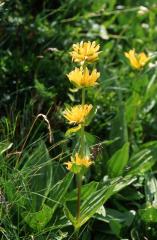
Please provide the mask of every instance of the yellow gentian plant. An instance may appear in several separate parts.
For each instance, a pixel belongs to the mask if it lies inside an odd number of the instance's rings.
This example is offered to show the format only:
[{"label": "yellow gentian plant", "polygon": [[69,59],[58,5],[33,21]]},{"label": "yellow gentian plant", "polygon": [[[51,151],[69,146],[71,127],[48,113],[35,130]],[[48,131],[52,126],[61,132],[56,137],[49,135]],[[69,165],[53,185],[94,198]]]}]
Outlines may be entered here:
[{"label": "yellow gentian plant", "polygon": [[100,47],[95,41],[91,42],[90,41],[86,42],[82,42],[73,44],[72,49],[74,49],[70,53],[73,62],[80,64],[79,68],[77,67],[67,75],[68,78],[71,83],[74,84],[77,89],[81,89],[82,92],[81,97],[81,103],[75,106],[66,108],[63,114],[66,119],[70,125],[74,125],[74,127],[70,129],[70,132],[79,132],[80,138],[78,151],[74,153],[71,157],[71,161],[65,163],[67,169],[75,174],[76,174],[77,184],[77,199],[76,220],[75,232],[77,240],[79,231],[78,225],[79,227],[80,213],[81,193],[82,179],[87,169],[91,166],[92,162],[89,152],[87,153],[86,149],[85,134],[85,128],[88,124],[88,120],[92,110],[93,106],[90,104],[86,104],[85,101],[86,88],[95,86],[100,76],[100,74],[94,67],[91,72],[88,68],[88,64],[91,64],[98,60],[99,54],[100,53],[99,49]]}]

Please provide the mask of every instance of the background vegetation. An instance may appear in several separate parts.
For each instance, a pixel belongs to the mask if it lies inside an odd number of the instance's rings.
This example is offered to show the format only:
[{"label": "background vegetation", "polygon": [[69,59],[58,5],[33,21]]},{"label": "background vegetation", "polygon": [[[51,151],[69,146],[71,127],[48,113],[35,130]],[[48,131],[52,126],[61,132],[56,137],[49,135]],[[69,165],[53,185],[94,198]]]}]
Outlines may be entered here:
[{"label": "background vegetation", "polygon": [[[157,155],[157,126],[156,122],[157,98],[156,66],[157,16],[157,4],[155,0],[139,0],[135,1],[127,0],[109,0],[85,1],[81,0],[31,1],[7,0],[0,3],[0,107],[1,111],[0,130],[0,217],[1,221],[0,232],[1,239],[31,239],[39,240],[46,239],[73,239],[73,230],[65,209],[75,201],[74,182],[73,175],[67,172],[63,163],[68,159],[73,148],[74,136],[65,139],[66,124],[61,114],[67,103],[78,103],[78,93],[72,94],[66,75],[72,68],[72,63],[69,54],[72,44],[81,41],[95,40],[100,44],[102,53],[97,67],[101,73],[100,84],[92,91],[88,90],[88,101],[97,106],[97,113],[88,129],[87,138],[95,163],[86,177],[82,198],[86,207],[92,205],[91,199],[100,194],[99,210],[89,214],[91,219],[81,228],[80,239],[108,240],[121,239],[143,240],[142,239],[157,240],[157,181],[156,177]],[[134,48],[139,52],[143,51],[151,56],[150,63],[141,71],[133,70],[124,56],[124,52]],[[105,190],[109,186],[113,187],[110,193]],[[104,196],[108,199],[103,208]],[[52,132],[47,124],[47,118],[51,126]],[[88,190],[92,197],[88,199]],[[50,134],[53,141],[49,142]],[[33,129],[29,132],[33,122]],[[105,193],[101,197],[101,191]]]}]

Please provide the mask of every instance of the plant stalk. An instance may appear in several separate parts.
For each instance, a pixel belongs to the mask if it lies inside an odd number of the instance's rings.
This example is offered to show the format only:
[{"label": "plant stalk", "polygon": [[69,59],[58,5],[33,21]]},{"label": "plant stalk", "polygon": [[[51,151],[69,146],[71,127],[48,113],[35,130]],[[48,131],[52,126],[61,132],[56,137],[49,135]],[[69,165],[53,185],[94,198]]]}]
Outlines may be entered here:
[{"label": "plant stalk", "polygon": [[[77,224],[79,224],[80,218],[80,213],[81,199],[81,192],[82,180],[82,176],[81,174],[77,174],[77,211],[76,216]],[[79,227],[75,229],[75,236],[76,240],[78,240],[79,236]]]},{"label": "plant stalk", "polygon": [[[83,158],[84,154],[84,124],[82,124],[81,129],[81,134],[80,149],[80,153]],[[85,103],[85,90],[83,87],[82,92],[82,107]]]},{"label": "plant stalk", "polygon": [[[77,175],[77,208],[76,217],[77,223],[79,226],[80,217],[80,213],[81,197],[81,192],[82,180],[82,176],[79,172]],[[82,158],[84,155],[84,126],[82,123],[81,130],[81,135],[80,148],[80,152]],[[82,107],[85,103],[85,90],[83,87],[82,92]],[[79,228],[76,228],[75,231],[75,239],[78,240],[79,236]]]},{"label": "plant stalk", "polygon": [[77,215],[76,216],[77,222],[79,222],[80,216],[80,207],[81,197],[81,193],[82,179],[82,175],[78,174],[77,177]]},{"label": "plant stalk", "polygon": [[86,104],[85,103],[85,88],[82,88],[82,105]]}]

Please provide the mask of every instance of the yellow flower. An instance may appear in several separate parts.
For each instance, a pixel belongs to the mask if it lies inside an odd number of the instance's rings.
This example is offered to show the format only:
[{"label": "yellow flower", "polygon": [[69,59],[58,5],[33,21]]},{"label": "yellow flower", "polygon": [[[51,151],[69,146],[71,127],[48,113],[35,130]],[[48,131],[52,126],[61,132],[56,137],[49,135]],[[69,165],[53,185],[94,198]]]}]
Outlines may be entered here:
[{"label": "yellow flower", "polygon": [[[75,171],[73,172],[78,173],[81,169],[82,167],[88,168],[93,162],[90,160],[89,156],[82,157],[78,155],[80,154],[76,153],[74,157],[71,157],[71,161],[65,163],[66,166],[67,164],[66,168],[70,171]],[[81,168],[77,168],[77,167],[81,167]]]},{"label": "yellow flower", "polygon": [[132,50],[128,51],[130,52],[125,52],[125,56],[129,59],[131,66],[135,68],[135,69],[139,69],[143,67],[149,60],[150,59],[144,52],[137,54],[134,49]]},{"label": "yellow flower", "polygon": [[84,104],[86,105],[77,105],[73,107],[69,108],[66,109],[64,113],[64,117],[69,121],[69,124],[77,124],[84,123],[86,119],[87,115],[88,115],[92,108],[92,107],[91,103],[90,105]]},{"label": "yellow flower", "polygon": [[98,58],[99,52],[100,54],[99,50],[100,46],[98,44],[97,46],[95,41],[91,42],[90,41],[86,42],[81,41],[80,43],[73,44],[72,49],[73,47],[73,51],[69,54],[73,57],[72,58],[73,61],[83,63],[85,61],[89,62],[90,63],[91,63],[97,60]]},{"label": "yellow flower", "polygon": [[77,87],[88,87],[93,86],[97,84],[96,80],[100,77],[100,73],[95,69],[91,72],[91,75],[87,67],[84,70],[81,66],[81,68],[76,68],[67,75],[68,79],[77,85]]}]

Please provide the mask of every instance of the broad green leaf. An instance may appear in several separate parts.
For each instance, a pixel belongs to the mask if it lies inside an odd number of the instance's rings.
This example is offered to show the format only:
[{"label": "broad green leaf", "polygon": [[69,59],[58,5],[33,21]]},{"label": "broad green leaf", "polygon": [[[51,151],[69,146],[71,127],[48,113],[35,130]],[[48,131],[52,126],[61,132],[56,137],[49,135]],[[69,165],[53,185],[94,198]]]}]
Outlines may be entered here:
[{"label": "broad green leaf", "polygon": [[153,207],[154,206],[150,206],[144,209],[140,209],[139,212],[138,212],[142,220],[147,223],[152,223],[150,222],[155,223],[157,223],[157,208]]},{"label": "broad green leaf", "polygon": [[120,234],[122,226],[119,222],[113,219],[111,220],[110,220],[109,224],[113,234],[115,234],[119,239],[120,235]]},{"label": "broad green leaf", "polygon": [[[9,180],[5,180],[3,183],[3,187],[8,201],[13,205],[18,207],[19,208],[24,208],[27,202],[29,202],[29,196],[30,198],[29,194],[26,193],[26,191],[23,191],[25,190],[21,188],[22,192],[18,190],[21,183],[20,184],[20,179],[19,179],[14,176],[11,176],[10,174],[10,178]],[[24,185],[24,182],[23,183]]]},{"label": "broad green leaf", "polygon": [[[75,218],[67,206],[66,204],[64,207],[64,212],[68,220],[69,218],[70,221],[73,225],[74,226],[78,225],[77,224],[76,216]],[[75,206],[76,208],[76,205]]]},{"label": "broad green leaf", "polygon": [[25,214],[27,213],[22,214],[25,222],[33,229],[36,230],[41,230],[50,220],[52,216],[52,209],[48,206],[45,204],[44,204],[41,210],[37,212],[31,213],[29,213]]},{"label": "broad green leaf", "polygon": [[155,141],[156,142],[151,142],[143,145],[144,149],[143,149],[136,153],[134,153],[131,157],[129,161],[129,165],[128,170],[129,174],[133,174],[134,175],[138,174],[142,174],[147,171],[150,170],[157,160],[157,142]]},{"label": "broad green leaf", "polygon": [[141,97],[138,93],[134,92],[133,92],[132,96],[128,99],[125,105],[126,113],[126,117],[127,123],[129,123],[136,120],[136,117],[138,113],[138,110],[141,105],[142,101]]},{"label": "broad green leaf", "polygon": [[73,225],[72,224],[67,218],[65,214],[63,214],[63,209],[60,209],[60,211],[57,210],[54,215],[52,219],[48,224],[47,227],[51,230],[55,229],[59,229],[69,226]]},{"label": "broad green leaf", "polygon": [[[81,204],[80,213],[80,217],[79,221],[77,221],[76,216],[76,210],[75,212],[75,216],[74,214],[68,206],[68,205],[66,202],[64,210],[67,217],[72,223],[75,227],[76,229],[79,228],[90,219],[111,196],[134,181],[136,179],[129,176],[128,177],[124,179],[120,178],[115,179],[107,183],[109,184],[101,187],[97,190],[89,195]],[[74,206],[76,207],[76,203]]]},{"label": "broad green leaf", "polygon": [[[99,183],[97,182],[92,181],[92,182],[89,183],[82,186],[81,191],[81,201],[86,199],[89,195],[90,194],[94,192],[95,192],[98,187]],[[71,192],[66,194],[65,197],[65,201],[73,201],[77,199],[77,189],[75,189]]]},{"label": "broad green leaf", "polygon": [[117,210],[109,208],[106,208],[106,215],[104,216],[99,214],[98,216],[97,212],[94,216],[94,218],[95,218],[108,223],[112,220],[113,220],[120,223],[121,224],[123,224],[123,226],[130,226],[132,223],[135,217],[136,213],[136,212],[132,210],[123,212],[121,212]]},{"label": "broad green leaf", "polygon": [[[61,229],[72,225],[71,223],[66,217],[63,213],[62,209],[60,209],[54,213],[52,218],[52,215],[51,208],[46,205],[44,206],[43,204],[43,208],[39,212],[33,213],[23,213],[23,215],[24,219],[31,228],[36,231],[52,231],[57,229]],[[37,225],[39,220],[39,226],[34,225],[37,223]],[[48,219],[45,218],[47,217]],[[35,219],[34,217],[35,215]],[[31,222],[31,226],[30,224]]]},{"label": "broad green leaf", "polygon": [[31,196],[31,200],[32,210],[37,211],[40,209],[42,204],[44,203],[45,199],[49,192],[53,180],[52,178],[55,165],[52,162],[47,149],[43,141],[40,141],[40,142],[36,148],[34,149],[32,153],[26,152],[21,162],[25,162],[21,170],[21,174],[24,176],[25,182],[28,182],[30,186]]},{"label": "broad green leaf", "polygon": [[113,181],[108,185],[110,186],[104,186],[91,195],[82,203],[80,213],[80,219],[79,223],[77,223],[79,227],[81,226],[90,219],[105,202],[114,194],[134,181],[135,179],[129,177],[125,179],[118,179]]},{"label": "broad green leaf", "polygon": [[74,175],[70,172],[60,181],[56,183],[50,191],[48,198],[45,199],[46,204],[44,204],[42,205],[42,209],[39,211],[31,213],[31,212],[26,213],[26,212],[21,215],[24,216],[24,220],[28,223],[31,228],[39,230],[45,227],[53,216],[54,213],[56,209],[59,205],[62,205],[62,203],[64,196],[67,191],[68,188],[71,183],[73,176]]},{"label": "broad green leaf", "polygon": [[129,144],[128,142],[124,144],[122,148],[115,152],[113,156],[108,160],[107,164],[108,174],[112,177],[116,177],[121,175],[128,162],[129,156]]},{"label": "broad green leaf", "polygon": [[149,149],[145,149],[135,154],[131,157],[130,162],[129,168],[130,168],[129,172],[130,174],[134,174],[143,173],[152,167],[154,163],[154,158],[153,160],[151,152]]},{"label": "broad green leaf", "polygon": [[115,141],[110,147],[110,153],[112,154],[118,150],[127,142],[128,142],[127,122],[126,120],[125,109],[124,105],[122,104],[120,104],[119,107],[116,117],[112,120],[111,125],[110,139],[113,140],[118,138],[120,140]]},{"label": "broad green leaf", "polygon": [[53,213],[55,211],[57,207],[63,203],[63,199],[65,196],[73,178],[73,174],[70,172],[60,181],[59,181],[51,188],[48,196],[51,200],[47,200],[47,204],[53,209]]},{"label": "broad green leaf", "polygon": [[157,86],[156,80],[157,74],[157,70],[155,70],[155,72],[149,81],[149,82],[146,89],[145,96],[146,100],[154,98],[155,94],[156,96]]},{"label": "broad green leaf", "polygon": [[[128,186],[126,189],[122,190],[120,194],[118,195],[120,199],[124,200],[125,201],[134,201],[139,200],[144,198],[144,194],[139,191],[142,189],[137,189],[132,187],[134,186]],[[129,191],[129,195],[128,193]]]}]

